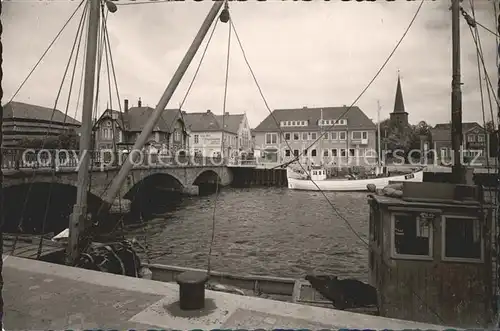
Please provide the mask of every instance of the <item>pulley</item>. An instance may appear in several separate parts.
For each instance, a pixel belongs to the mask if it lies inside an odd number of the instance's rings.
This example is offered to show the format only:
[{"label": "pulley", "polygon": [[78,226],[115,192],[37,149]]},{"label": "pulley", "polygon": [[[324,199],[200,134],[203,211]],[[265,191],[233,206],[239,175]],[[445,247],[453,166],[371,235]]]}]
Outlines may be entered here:
[{"label": "pulley", "polygon": [[221,12],[220,17],[219,17],[221,22],[226,23],[229,21],[230,17],[228,6],[228,4],[226,0],[223,10]]}]

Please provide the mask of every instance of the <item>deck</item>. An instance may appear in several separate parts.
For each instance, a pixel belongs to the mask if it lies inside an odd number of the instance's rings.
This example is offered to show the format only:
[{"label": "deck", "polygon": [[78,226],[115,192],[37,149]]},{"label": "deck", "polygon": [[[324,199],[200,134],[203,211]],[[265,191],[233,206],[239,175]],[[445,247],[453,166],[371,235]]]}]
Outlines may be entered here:
[{"label": "deck", "polygon": [[16,234],[3,234],[3,251],[4,255],[8,255],[30,259],[42,259],[51,255],[62,252],[65,250],[64,246],[59,243],[43,238],[42,241],[40,256],[38,256],[38,252],[40,243],[40,235],[19,235],[15,246],[14,248],[14,243],[16,240]]}]

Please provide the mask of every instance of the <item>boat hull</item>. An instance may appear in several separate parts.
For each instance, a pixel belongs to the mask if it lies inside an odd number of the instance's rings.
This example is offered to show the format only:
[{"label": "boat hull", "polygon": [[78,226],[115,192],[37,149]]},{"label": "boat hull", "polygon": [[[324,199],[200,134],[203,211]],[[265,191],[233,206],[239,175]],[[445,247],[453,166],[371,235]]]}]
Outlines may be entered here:
[{"label": "boat hull", "polygon": [[313,181],[305,179],[299,179],[294,175],[292,171],[287,169],[288,188],[293,190],[322,191],[345,191],[349,192],[358,191],[367,191],[367,184],[373,184],[378,188],[382,188],[388,185],[390,181],[405,182],[423,182],[423,170],[422,170],[408,174],[389,177],[366,179],[352,180],[340,179],[336,179],[317,181]]}]

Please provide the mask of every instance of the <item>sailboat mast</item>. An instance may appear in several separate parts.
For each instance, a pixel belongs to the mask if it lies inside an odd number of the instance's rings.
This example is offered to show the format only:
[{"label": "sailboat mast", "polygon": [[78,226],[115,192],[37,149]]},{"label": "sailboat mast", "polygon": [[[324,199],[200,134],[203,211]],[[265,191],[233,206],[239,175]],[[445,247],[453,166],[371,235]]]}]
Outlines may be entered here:
[{"label": "sailboat mast", "polygon": [[452,89],[451,111],[452,127],[451,133],[452,137],[453,162],[452,171],[454,183],[459,184],[465,184],[465,170],[462,164],[461,146],[463,142],[462,131],[462,104],[461,79],[460,52],[460,0],[452,0],[452,5],[451,7],[452,15]]},{"label": "sailboat mast", "polygon": [[381,102],[377,101],[377,107],[378,105],[377,112],[377,150],[378,162],[377,160],[379,167],[381,164],[381,140],[380,121],[380,112],[381,108],[380,103]]},{"label": "sailboat mast", "polygon": [[73,264],[79,256],[79,241],[80,235],[84,228],[86,222],[87,208],[87,196],[89,181],[89,173],[91,146],[92,127],[93,127],[92,119],[96,66],[98,35],[98,31],[100,16],[100,0],[88,0],[90,3],[88,29],[85,70],[84,87],[82,114],[82,121],[79,150],[81,159],[78,171],[78,184],[76,201],[70,218],[69,231],[69,238],[67,250],[67,264]]}]

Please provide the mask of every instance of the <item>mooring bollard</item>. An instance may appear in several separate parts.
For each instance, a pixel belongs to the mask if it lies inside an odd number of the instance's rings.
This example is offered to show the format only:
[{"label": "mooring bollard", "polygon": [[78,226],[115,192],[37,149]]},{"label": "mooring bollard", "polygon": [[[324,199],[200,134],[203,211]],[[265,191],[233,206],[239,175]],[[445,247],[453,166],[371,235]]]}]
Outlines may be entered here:
[{"label": "mooring bollard", "polygon": [[207,274],[199,272],[193,271],[188,271],[181,274],[177,277],[177,282],[180,286],[179,295],[179,304],[181,310],[198,310],[204,308],[205,298],[205,283],[207,282],[208,278]]}]

